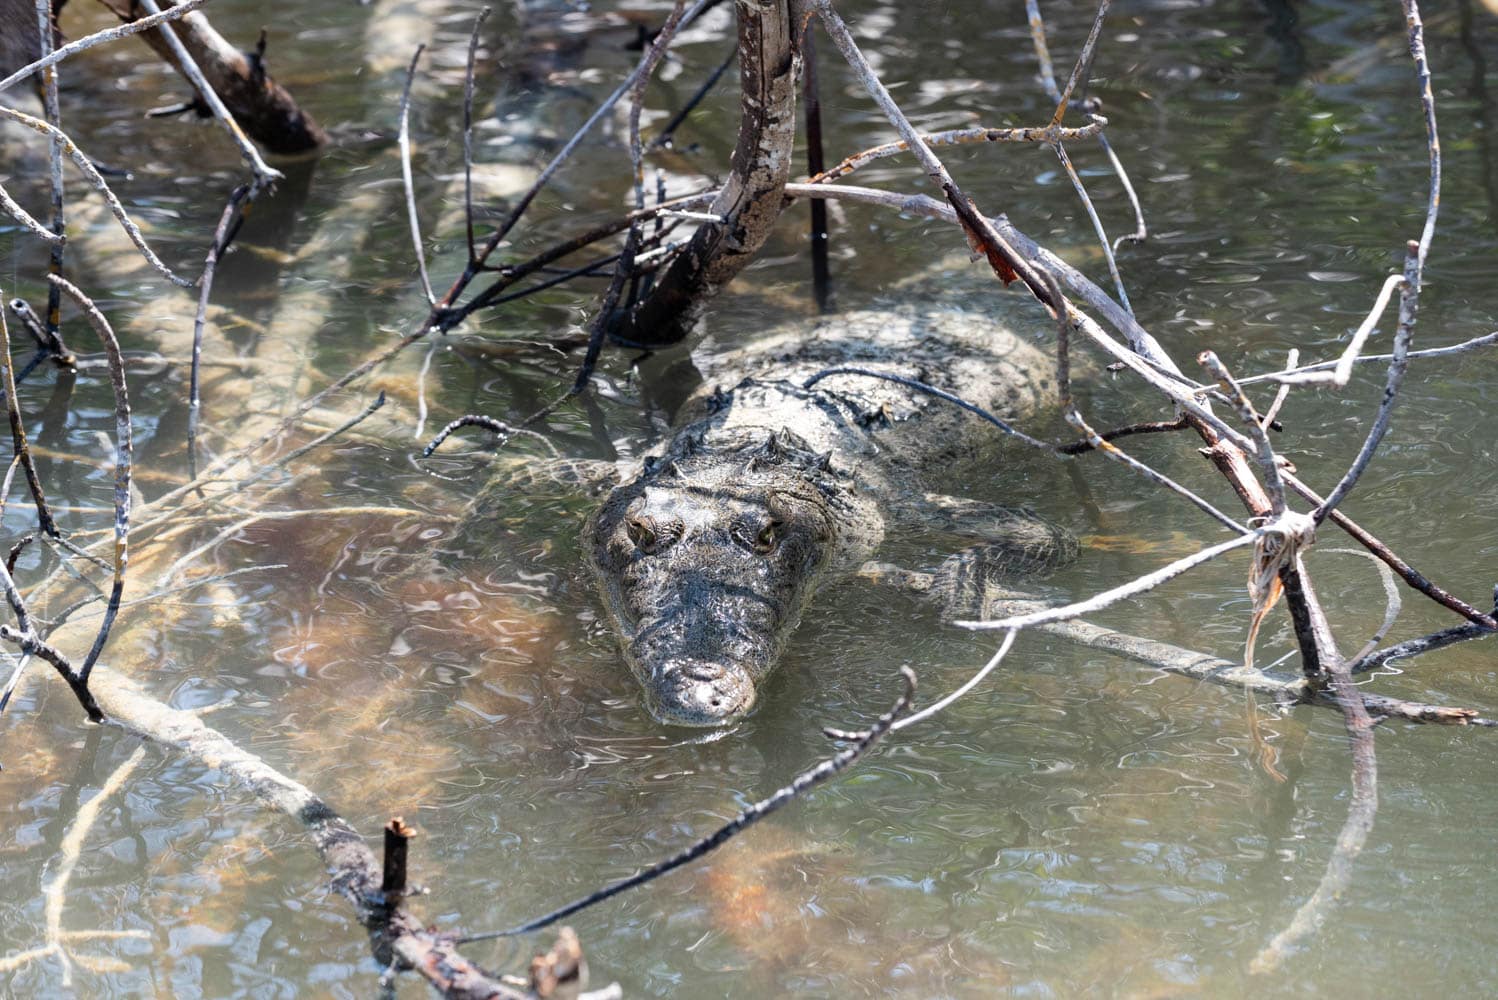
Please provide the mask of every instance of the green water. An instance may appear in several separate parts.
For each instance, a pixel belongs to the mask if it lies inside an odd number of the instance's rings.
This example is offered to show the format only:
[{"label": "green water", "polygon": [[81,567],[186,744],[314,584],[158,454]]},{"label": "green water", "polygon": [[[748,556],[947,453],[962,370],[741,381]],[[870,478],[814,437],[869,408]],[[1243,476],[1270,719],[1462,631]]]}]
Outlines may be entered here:
[{"label": "green water", "polygon": [[[1378,730],[1380,813],[1349,887],[1319,935],[1276,974],[1251,977],[1248,964],[1317,886],[1347,811],[1351,764],[1339,715],[1322,709],[1258,710],[1284,782],[1256,762],[1246,697],[1028,634],[989,682],[936,720],[900,734],[850,772],[693,867],[573,918],[598,985],[618,980],[627,996],[1426,996],[1498,990],[1498,934],[1491,923],[1494,738],[1481,731],[1387,724]],[[211,596],[190,593],[146,631],[151,659],[133,668],[152,692],[184,708],[224,702],[210,723],[315,789],[366,834],[399,813],[422,831],[412,854],[425,920],[472,931],[512,924],[678,850],[829,751],[819,727],[864,722],[890,703],[901,663],[918,669],[924,698],[954,688],[989,656],[991,641],[942,625],[916,601],[851,583],[825,593],[799,630],[756,715],[713,740],[650,720],[578,568],[580,501],[525,501],[485,540],[451,536],[450,520],[477,486],[465,451],[417,464],[419,346],[379,377],[392,398],[368,432],[326,449],[285,507],[407,506],[422,516],[310,518],[246,530],[205,557],[214,571],[283,562]],[[1118,258],[1139,319],[1183,365],[1210,348],[1241,373],[1280,367],[1289,348],[1332,358],[1423,221],[1427,154],[1398,5],[1316,2],[1282,30],[1268,5],[1125,2],[1109,16],[1095,70],[1113,142],[1136,183],[1152,235]],[[401,206],[393,140],[403,64],[417,40],[435,43],[411,116],[422,210],[438,290],[462,267],[462,231],[454,202],[463,48],[476,4],[299,5],[276,11],[269,66],[334,134],[332,149],[256,213],[214,296],[249,321],[230,336],[238,353],[324,383],[424,316]],[[71,883],[62,925],[145,933],[77,948],[124,964],[99,972],[38,960],[0,980],[13,995],[370,996],[380,970],[301,832],[202,767],[150,751],[132,780],[104,806]],[[1432,578],[1481,607],[1496,581],[1498,475],[1488,423],[1490,354],[1415,363],[1385,449],[1345,509]],[[169,262],[194,274],[225,194],[243,171],[212,127],[139,115],[182,94],[171,75],[115,46],[70,63],[64,109],[83,148],[137,172],[119,188]],[[1498,60],[1498,19],[1471,1],[1427,12],[1447,176],[1416,346],[1452,343],[1493,330],[1497,182],[1488,66]],[[39,673],[0,722],[0,946],[9,955],[43,942],[45,887],[75,814],[135,745],[112,730],[85,732],[65,689]],[[901,104],[923,128],[1039,123],[1047,116],[1020,4],[847,4],[847,15]],[[1019,455],[945,489],[1032,505],[1096,544],[1046,585],[1055,597],[1083,596],[1224,537],[1211,521],[1116,466]],[[632,64],[631,29],[592,26],[581,49],[539,62],[506,6],[487,25],[480,105],[503,107],[476,129],[481,160],[538,165]],[[1045,149],[986,146],[952,151],[947,162],[970,194],[1103,281],[1107,274],[1069,184]],[[1100,623],[1235,658],[1247,633],[1246,563],[1229,559],[1097,617]],[[570,380],[577,359],[538,349],[496,361],[444,346],[429,361],[425,433],[464,411],[521,418]],[[853,305],[962,247],[951,228],[855,207],[835,210],[834,272],[839,300]],[[516,258],[618,212],[629,196],[625,124],[614,117],[535,206],[509,252]],[[1370,367],[1341,394],[1307,388],[1290,396],[1277,442],[1312,484],[1329,489],[1359,445],[1384,377]],[[622,352],[610,354],[592,404],[564,409],[545,428],[565,454],[603,458],[644,447],[660,420]],[[746,336],[809,306],[801,208],[707,319],[714,337]],[[20,391],[33,438],[52,452],[99,456],[113,425],[108,379],[86,372],[66,396],[45,368]],[[131,375],[145,497],[184,472],[185,369]],[[1492,647],[1473,643],[1386,670],[1368,683],[1382,694],[1494,709]],[[1358,647],[1384,615],[1377,573],[1328,528],[1309,566],[1344,648]],[[465,326],[463,337],[541,341],[585,323],[602,283],[548,293]],[[735,98],[725,87],[657,160],[675,188],[727,162]],[[889,138],[891,131],[823,44],[823,101],[834,158]],[[165,350],[136,312],[175,293],[154,279],[114,280],[80,237],[79,275],[139,351]],[[730,44],[722,12],[693,29],[649,96],[657,125],[689,96]],[[1100,374],[1084,390],[1098,427],[1170,416],[1127,377]],[[1237,501],[1186,441],[1170,436],[1130,447],[1231,511]],[[110,474],[45,457],[41,470],[57,503],[108,505]],[[1072,149],[1112,237],[1131,229],[1131,212],[1095,145]],[[35,298],[44,255],[0,226],[0,284]],[[1046,8],[1058,67],[1069,67],[1092,13],[1074,4]],[[1456,623],[1450,614],[1409,592],[1391,640]],[[908,160],[887,159],[860,172],[861,183],[912,192],[924,183]],[[235,41],[253,40],[263,8],[220,0],[213,19]],[[301,294],[319,313],[304,335],[268,323]],[[471,947],[492,968],[521,968],[530,943]],[[1282,611],[1259,639],[1261,663],[1294,649]],[[29,530],[33,513],[12,502],[6,537]],[[366,384],[335,401],[351,415],[376,391]],[[904,546],[902,560],[931,563],[945,553]],[[524,98],[519,81],[540,75],[554,86]],[[235,428],[221,416],[208,441],[221,448]],[[656,24],[670,4],[629,9]],[[70,527],[102,527],[100,514],[75,514]]]}]

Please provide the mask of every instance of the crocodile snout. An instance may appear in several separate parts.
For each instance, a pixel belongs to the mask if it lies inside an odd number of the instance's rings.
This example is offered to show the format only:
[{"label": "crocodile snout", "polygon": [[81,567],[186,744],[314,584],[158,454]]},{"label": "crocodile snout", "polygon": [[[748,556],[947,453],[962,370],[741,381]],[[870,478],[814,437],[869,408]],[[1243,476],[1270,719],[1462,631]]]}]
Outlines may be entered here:
[{"label": "crocodile snout", "polygon": [[748,672],[741,667],[697,659],[667,661],[654,671],[656,675],[646,687],[653,715],[665,722],[689,726],[714,726],[746,714],[753,706],[755,698],[754,682]]}]

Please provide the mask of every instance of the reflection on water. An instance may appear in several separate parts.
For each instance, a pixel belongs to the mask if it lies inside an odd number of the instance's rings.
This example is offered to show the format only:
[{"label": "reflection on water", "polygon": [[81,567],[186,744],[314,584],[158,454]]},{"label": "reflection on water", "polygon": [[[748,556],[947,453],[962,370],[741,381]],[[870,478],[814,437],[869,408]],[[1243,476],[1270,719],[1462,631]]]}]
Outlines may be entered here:
[{"label": "reflection on water", "polygon": [[[893,740],[857,769],[696,866],[575,918],[596,976],[637,995],[1073,996],[1370,995],[1489,990],[1498,968],[1484,903],[1496,889],[1481,832],[1498,819],[1490,797],[1474,794],[1498,753],[1481,733],[1386,726],[1378,732],[1382,809],[1349,891],[1313,948],[1269,980],[1249,980],[1247,963],[1315,887],[1346,811],[1349,761],[1337,716],[1301,708],[1263,722],[1286,782],[1257,767],[1242,693],[1164,677],[1042,637],[1025,636],[996,678],[940,718]],[[578,499],[525,499],[477,537],[451,527],[483,473],[471,458],[412,463],[418,399],[431,406],[428,429],[465,411],[516,418],[550,397],[575,362],[541,347],[495,357],[441,346],[422,385],[418,352],[376,381],[392,398],[382,429],[321,453],[321,470],[286,494],[285,508],[402,507],[417,513],[303,518],[248,528],[214,551],[208,573],[273,561],[286,569],[239,579],[208,597],[188,595],[150,634],[149,686],[184,707],[223,703],[213,723],[316,789],[365,832],[399,813],[419,827],[414,878],[433,887],[423,911],[443,926],[482,929],[512,924],[678,849],[829,751],[819,726],[865,722],[889,703],[901,662],[918,668],[925,698],[954,687],[987,656],[988,643],[942,626],[916,602],[849,583],[825,595],[798,634],[756,715],[716,738],[659,727],[644,711],[577,566]],[[1096,69],[1112,138],[1140,190],[1152,237],[1120,258],[1139,318],[1181,360],[1209,347],[1238,369],[1278,367],[1289,348],[1333,356],[1423,216],[1425,153],[1398,8],[1329,1],[1298,6],[1136,3],[1114,8]],[[272,39],[273,69],[336,134],[336,146],[258,215],[216,286],[237,378],[280,364],[257,392],[267,408],[341,371],[422,313],[396,196],[395,97],[410,44],[376,18],[399,16],[438,42],[412,116],[437,285],[461,265],[462,224],[446,191],[457,159],[459,54],[475,5],[303,5],[284,12]],[[73,970],[75,992],[226,996],[367,995],[377,973],[361,935],[300,835],[214,775],[153,752],[93,828],[62,917],[67,929],[143,930],[148,938],[89,945],[113,961]],[[1457,594],[1484,595],[1498,542],[1498,479],[1489,436],[1467,432],[1490,402],[1487,356],[1421,363],[1386,451],[1347,509]],[[1495,181],[1487,68],[1498,54],[1492,14],[1468,3],[1430,17],[1448,181],[1419,333],[1428,345],[1491,329]],[[924,127],[1030,123],[1046,116],[1019,6],[870,3],[849,11],[899,98]],[[0,939],[9,953],[41,942],[43,895],[70,820],[132,749],[109,731],[83,735],[61,689],[39,683],[8,713],[0,787],[11,835],[0,840]],[[123,190],[168,258],[192,268],[239,166],[216,132],[137,116],[180,88],[127,47],[92,51],[72,76],[120,82],[101,102],[70,94],[73,129],[138,172]],[[1219,538],[1212,524],[1111,466],[1084,462],[1080,478],[1021,454],[950,489],[1035,506],[1097,544],[1047,586],[1077,595]],[[617,28],[527,53],[503,10],[491,25],[485,89],[507,88],[478,148],[495,163],[536,164],[634,58]],[[1086,220],[1044,149],[954,150],[952,166],[974,197],[1101,276]],[[1100,621],[1231,657],[1240,649],[1248,615],[1240,565],[1214,566]],[[945,228],[851,207],[835,211],[838,296],[853,305],[958,245]],[[1354,452],[1383,376],[1362,372],[1345,395],[1297,392],[1283,411],[1285,449],[1312,481],[1326,485]],[[626,196],[626,157],[617,124],[543,198],[516,254],[615,214]],[[598,458],[638,450],[660,420],[618,356],[594,405],[564,410],[548,430],[564,453]],[[791,224],[708,320],[726,338],[807,306],[799,222]],[[147,496],[182,476],[185,373],[176,365],[132,382]],[[66,411],[46,410],[56,376],[48,372],[21,391],[45,449],[94,456],[112,423],[107,381],[85,372]],[[1458,648],[1378,679],[1380,691],[1425,701],[1492,706],[1490,650]],[[1317,552],[1312,566],[1337,626],[1353,638],[1378,626],[1382,593],[1364,561]],[[466,333],[541,343],[583,322],[592,300],[559,290],[477,322]],[[731,90],[710,100],[660,164],[674,177],[715,169],[728,145]],[[888,136],[875,113],[824,55],[824,112],[838,156]],[[678,108],[726,48],[722,20],[696,28],[651,106]],[[1101,376],[1086,401],[1097,425],[1167,417],[1150,396]],[[1179,440],[1139,440],[1136,452],[1232,508],[1223,486]],[[107,505],[109,472],[48,460],[43,475],[61,503]],[[110,261],[85,258],[112,315],[160,307],[160,283],[110,280]],[[1127,232],[1130,212],[1094,148],[1074,150],[1111,233]],[[1091,22],[1083,4],[1047,12],[1062,66]],[[35,293],[37,251],[3,231],[9,285]],[[14,995],[56,995],[61,967],[49,959],[10,974]],[[866,168],[863,183],[917,189],[911,165],[891,158]],[[213,15],[230,37],[253,38],[261,12],[228,2]],[[1395,638],[1449,623],[1430,605],[1409,599]],[[299,340],[286,321],[312,301],[332,312]],[[1281,616],[1259,643],[1265,661],[1291,648]],[[149,323],[134,323],[130,348],[157,349]],[[902,561],[928,565],[945,553],[901,550]],[[13,505],[6,526],[18,536],[30,516]]]}]

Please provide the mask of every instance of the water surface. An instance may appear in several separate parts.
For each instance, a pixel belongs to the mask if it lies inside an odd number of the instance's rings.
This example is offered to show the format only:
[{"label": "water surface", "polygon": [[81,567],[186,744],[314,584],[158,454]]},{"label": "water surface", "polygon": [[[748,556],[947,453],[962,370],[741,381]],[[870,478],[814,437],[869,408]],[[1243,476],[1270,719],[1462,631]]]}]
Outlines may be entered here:
[{"label": "water surface", "polygon": [[[1272,977],[1250,977],[1247,965],[1316,887],[1347,811],[1350,759],[1336,712],[1257,707],[1286,781],[1256,764],[1246,696],[1026,634],[998,674],[964,701],[695,867],[574,918],[597,982],[619,981],[628,996],[995,996],[1483,995],[1498,987],[1490,837],[1498,808],[1484,791],[1498,751],[1484,732],[1386,724],[1378,732],[1381,811],[1350,888],[1313,944]],[[335,403],[351,415],[382,387],[392,400],[376,422],[319,454],[317,471],[276,500],[282,508],[403,506],[415,515],[312,517],[249,529],[207,554],[209,571],[285,563],[209,594],[189,593],[147,624],[152,657],[135,670],[156,694],[186,708],[226,701],[211,723],[316,790],[367,834],[398,813],[416,825],[415,878],[433,888],[422,913],[441,926],[480,930],[517,922],[689,844],[829,751],[819,727],[866,722],[893,699],[899,664],[917,668],[925,698],[954,687],[989,656],[992,641],[942,625],[916,601],[851,582],[823,595],[752,716],[715,740],[651,721],[579,570],[576,530],[587,504],[565,497],[522,500],[481,538],[450,530],[482,471],[463,448],[424,466],[412,458],[427,433],[464,411],[516,420],[570,381],[575,359],[542,349],[489,358],[469,341],[544,341],[586,322],[598,289],[574,287],[480,318],[429,357],[421,347]],[[1093,85],[1142,199],[1152,236],[1119,256],[1138,319],[1184,364],[1209,348],[1240,372],[1279,367],[1288,349],[1334,357],[1424,217],[1426,151],[1398,6],[1327,2],[1281,6],[1126,2],[1113,8]],[[416,40],[435,44],[413,111],[419,190],[438,287],[462,266],[462,223],[454,196],[463,44],[476,4],[301,5],[277,12],[270,67],[334,133],[334,147],[261,210],[223,270],[214,297],[244,321],[226,329],[238,357],[264,364],[253,405],[275,409],[400,335],[424,314],[400,205],[393,137],[402,66]],[[368,996],[380,970],[300,832],[201,767],[152,752],[93,828],[66,904],[65,927],[145,931],[145,938],[87,945],[123,964],[63,978],[53,958],[9,974],[14,995]],[[1488,354],[1418,363],[1383,454],[1345,509],[1446,588],[1482,605],[1498,545]],[[175,78],[123,47],[95,51],[69,68],[68,122],[87,150],[137,169],[121,192],[171,262],[194,273],[224,197],[242,171],[212,128],[138,116],[181,95]],[[1498,55],[1494,16],[1469,1],[1429,18],[1448,174],[1418,334],[1426,346],[1492,330],[1495,221],[1488,66]],[[1046,117],[1020,4],[863,3],[846,12],[896,96],[924,128],[1035,123]],[[45,886],[75,813],[134,747],[112,730],[85,734],[65,690],[34,682],[6,715],[0,783],[10,835],[0,841],[0,943],[12,953],[41,942]],[[943,489],[1037,507],[1094,544],[1045,586],[1056,597],[1088,594],[1223,537],[1213,523],[1116,466],[1014,454]],[[631,64],[630,29],[595,30],[582,50],[539,60],[506,7],[487,26],[478,145],[493,195],[511,194]],[[1107,277],[1085,216],[1046,150],[981,146],[948,157],[967,191],[1102,280]],[[1242,560],[1226,561],[1098,617],[1100,623],[1236,658],[1249,621]],[[834,211],[837,296],[853,306],[962,247],[949,227],[852,206]],[[623,118],[612,120],[538,203],[509,252],[516,258],[618,212],[629,196]],[[1327,489],[1353,455],[1381,391],[1382,372],[1363,369],[1346,392],[1293,394],[1278,442],[1308,480]],[[546,429],[568,455],[636,454],[660,432],[655,387],[614,351],[591,404],[563,409]],[[707,319],[713,338],[741,338],[810,308],[801,208]],[[113,425],[108,380],[87,372],[57,405],[57,375],[44,370],[20,391],[35,438],[52,453],[98,456]],[[132,380],[146,497],[184,473],[185,371],[176,365]],[[1357,647],[1383,617],[1383,591],[1372,568],[1329,529],[1310,566],[1344,646]],[[1492,708],[1493,654],[1478,643],[1398,666],[1371,681],[1381,693]],[[110,263],[79,240],[80,275],[139,351],[165,350],[144,313],[178,294],[152,279],[111,280]],[[732,141],[733,94],[712,97],[658,162],[674,186],[721,169]],[[823,99],[833,157],[885,140],[891,132],[823,45]],[[721,16],[696,27],[649,96],[657,124],[688,97],[730,44]],[[1185,440],[1140,440],[1132,449],[1232,511],[1237,501]],[[1084,391],[1097,426],[1168,417],[1154,397],[1102,373]],[[109,472],[47,458],[42,474],[60,504],[108,504]],[[1131,229],[1130,210],[1095,146],[1073,150],[1111,235]],[[4,284],[35,298],[42,254],[1,227]],[[1052,52],[1067,67],[1091,20],[1083,5],[1052,5]],[[1445,611],[1408,594],[1393,640],[1455,623]],[[264,11],[224,0],[213,16],[231,38],[253,39]],[[862,171],[863,184],[921,190],[911,163],[891,158]],[[1262,663],[1294,649],[1282,613],[1259,640]],[[519,947],[482,945],[473,956],[500,969],[522,965]],[[232,397],[221,397],[211,447],[233,439]],[[12,538],[30,529],[31,511],[13,503],[5,518]],[[901,560],[930,565],[944,552],[907,543]],[[670,7],[656,2],[628,12],[654,24]]]}]

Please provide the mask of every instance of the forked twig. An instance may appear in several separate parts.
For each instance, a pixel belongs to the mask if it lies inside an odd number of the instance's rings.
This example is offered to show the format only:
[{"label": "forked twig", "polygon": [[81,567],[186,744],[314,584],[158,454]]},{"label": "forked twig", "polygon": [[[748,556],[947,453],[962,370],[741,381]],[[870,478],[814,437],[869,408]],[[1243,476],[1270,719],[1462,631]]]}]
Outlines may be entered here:
[{"label": "forked twig", "polygon": [[114,502],[114,531],[113,576],[107,608],[92,646],[78,670],[81,682],[86,685],[107,640],[121,601],[129,552],[128,546],[131,508],[132,423],[122,357],[118,341],[108,322],[92,301],[74,285],[54,275],[50,280],[79,306],[102,342],[109,362],[109,370],[115,398],[116,440]]}]

